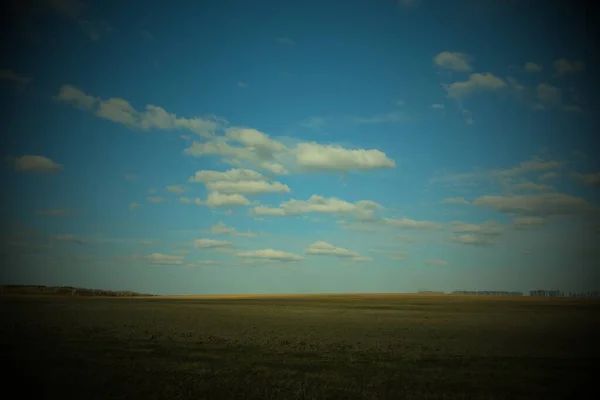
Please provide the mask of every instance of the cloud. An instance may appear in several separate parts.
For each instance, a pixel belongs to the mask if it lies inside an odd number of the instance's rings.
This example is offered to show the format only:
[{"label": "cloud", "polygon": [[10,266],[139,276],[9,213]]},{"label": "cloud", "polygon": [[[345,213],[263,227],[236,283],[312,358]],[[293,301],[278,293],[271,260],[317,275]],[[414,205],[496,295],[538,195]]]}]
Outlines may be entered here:
[{"label": "cloud", "polygon": [[305,254],[310,255],[328,255],[337,257],[343,259],[362,262],[369,261],[373,261],[370,258],[361,256],[358,252],[338,247],[322,241],[317,241],[312,244],[305,250]]},{"label": "cloud", "polygon": [[132,173],[127,173],[123,174],[124,179],[128,181],[133,182],[137,181],[139,178],[140,177],[136,174]]},{"label": "cloud", "polygon": [[206,117],[184,118],[168,112],[159,106],[147,105],[145,111],[136,111],[126,100],[119,98],[110,98],[106,100],[89,95],[71,85],[62,85],[56,98],[60,101],[71,104],[78,108],[88,111],[97,116],[126,126],[131,129],[146,131],[154,129],[163,131],[186,130],[207,138],[213,137],[216,130],[224,126],[228,123],[221,118],[213,117]]},{"label": "cloud", "polygon": [[287,216],[298,215],[304,213],[318,213],[344,215],[351,217],[357,220],[367,221],[373,219],[375,211],[383,207],[379,204],[369,200],[362,200],[352,203],[333,197],[327,198],[313,194],[308,200],[298,200],[292,199],[284,202],[277,208],[258,206],[249,211],[249,215]]},{"label": "cloud", "polygon": [[402,234],[397,234],[399,235],[394,235],[393,238],[406,243],[414,243],[418,241],[419,239],[419,237],[410,235]]},{"label": "cloud", "polygon": [[591,205],[584,199],[565,194],[557,193],[550,194],[530,195],[488,196],[488,195],[479,197],[474,200],[473,204],[480,207],[490,209],[504,213],[523,215],[547,216],[556,215],[573,215],[580,214],[591,211]]},{"label": "cloud", "polygon": [[229,195],[238,193],[248,195],[250,196],[268,193],[289,193],[290,189],[287,185],[276,182],[271,183],[264,181],[239,181],[235,182],[231,181],[218,181],[216,182],[210,182],[205,185],[207,189],[213,191]]},{"label": "cloud", "polygon": [[433,104],[432,103],[431,108],[436,109],[445,109],[445,105],[443,104],[435,103],[437,104]]},{"label": "cloud", "polygon": [[69,242],[73,242],[79,244],[85,244],[86,241],[82,238],[76,235],[70,234],[59,234],[52,236],[52,239],[59,241]]},{"label": "cloud", "polygon": [[25,155],[15,158],[9,158],[8,161],[13,164],[14,167],[17,172],[32,173],[55,173],[61,171],[64,167],[61,165],[56,163],[49,158],[43,156],[33,155]]},{"label": "cloud", "polygon": [[247,232],[238,232],[235,228],[226,226],[222,221],[220,221],[212,227],[208,232],[209,233],[217,235],[222,235],[226,234],[235,236],[246,237],[254,237],[257,235],[254,233],[249,231]]},{"label": "cloud", "polygon": [[278,250],[266,249],[260,250],[246,251],[235,253],[235,255],[242,258],[253,259],[259,259],[276,261],[287,262],[291,262],[304,260],[302,256]]},{"label": "cloud", "polygon": [[38,215],[51,216],[64,216],[73,215],[77,213],[73,210],[61,208],[57,208],[59,209],[54,209],[40,210],[36,211],[37,216]]},{"label": "cloud", "polygon": [[579,174],[574,174],[574,177],[578,180],[585,185],[590,186],[596,188],[600,188],[600,172],[595,173]]},{"label": "cloud", "polygon": [[220,240],[206,239],[198,239],[194,241],[194,247],[197,248],[203,248],[201,249],[210,248],[215,248],[222,247],[233,246],[232,242]]},{"label": "cloud", "polygon": [[341,227],[339,228],[350,231],[365,232],[375,232],[375,227],[373,226],[362,223],[348,223],[347,221],[343,220],[339,220],[335,222]]},{"label": "cloud", "polygon": [[363,149],[351,150],[343,148],[339,146],[323,145],[312,142],[310,143],[300,143],[297,148],[296,155],[296,160],[299,166],[309,170],[318,171],[332,171],[367,170],[377,168],[395,168],[395,162],[386,156],[386,154],[378,150],[367,150]]},{"label": "cloud", "polygon": [[443,200],[444,203],[451,204],[463,204],[467,205],[471,203],[462,197],[454,197],[452,198],[447,198]]},{"label": "cloud", "polygon": [[561,176],[561,174],[556,172],[549,172],[544,174],[543,174],[540,176],[539,177],[540,180],[544,180],[543,181],[557,178]]},{"label": "cloud", "polygon": [[455,221],[451,223],[453,227],[452,229],[453,235],[450,240],[456,243],[478,245],[488,245],[498,243],[496,237],[500,235],[504,232],[504,228],[500,226],[494,221],[487,221],[481,224],[476,224],[466,223],[458,221]]},{"label": "cloud", "polygon": [[178,200],[182,203],[186,204],[190,204],[194,202],[193,199],[186,197],[180,197]]},{"label": "cloud", "polygon": [[539,72],[543,70],[543,68],[541,65],[531,62],[527,62],[524,67],[525,70],[529,72]]},{"label": "cloud", "polygon": [[369,252],[386,255],[389,259],[396,260],[404,260],[408,258],[408,253],[406,252],[394,251],[390,251],[374,249],[370,249]]},{"label": "cloud", "polygon": [[369,117],[351,117],[350,121],[355,124],[376,124],[395,123],[408,120],[409,118],[405,112],[397,110],[395,110],[387,113],[374,115]]},{"label": "cloud", "polygon": [[429,221],[418,221],[405,218],[398,219],[394,219],[386,218],[385,221],[387,224],[395,228],[401,229],[418,230],[432,230],[443,229],[443,225],[435,222]]},{"label": "cloud", "polygon": [[440,67],[460,72],[468,72],[472,70],[472,68],[470,64],[471,58],[467,53],[445,51],[440,53],[433,58],[434,64]]},{"label": "cloud", "polygon": [[494,91],[506,88],[508,83],[502,79],[497,77],[491,73],[474,73],[469,76],[468,80],[464,81],[455,82],[451,84],[444,84],[443,86],[447,92],[448,98],[460,99],[477,92]]},{"label": "cloud", "polygon": [[141,206],[142,205],[136,202],[131,202],[133,203],[130,203],[128,207],[129,207],[130,210],[134,210]]},{"label": "cloud", "polygon": [[543,217],[535,217],[527,216],[525,217],[518,217],[513,220],[513,227],[520,230],[525,229],[535,229],[545,225],[546,221]]},{"label": "cloud", "polygon": [[421,1],[422,0],[397,0],[397,4],[408,8],[416,7],[420,5]]},{"label": "cloud", "polygon": [[519,183],[514,185],[514,188],[524,191],[525,191],[532,192],[530,191],[542,192],[547,191],[552,189],[552,187],[548,185],[533,183],[535,182],[522,182],[524,183]]},{"label": "cloud", "polygon": [[322,127],[325,123],[325,118],[321,117],[312,116],[301,122],[300,121],[299,125],[312,129],[318,129]]},{"label": "cloud", "polygon": [[564,162],[552,160],[545,160],[541,158],[536,156],[529,161],[521,162],[518,167],[510,168],[512,169],[497,170],[493,170],[492,173],[496,175],[503,176],[510,176],[523,174],[531,172],[536,172],[562,167],[564,164]]},{"label": "cloud", "polygon": [[441,266],[449,264],[444,260],[440,259],[430,259],[425,261],[426,264],[432,266]]},{"label": "cloud", "polygon": [[203,265],[219,265],[223,264],[219,261],[217,260],[199,260],[194,262],[188,263],[184,266],[189,267],[197,267]]},{"label": "cloud", "polygon": [[248,84],[244,82],[238,81],[237,84],[238,87],[243,88],[247,88],[248,86]]},{"label": "cloud", "polygon": [[295,43],[292,39],[285,37],[280,37],[276,39],[277,42],[283,45],[290,46],[294,46],[295,44]]},{"label": "cloud", "polygon": [[23,84],[31,82],[32,78],[26,75],[20,74],[8,69],[0,69],[0,80],[4,80]]},{"label": "cloud", "polygon": [[564,59],[555,60],[554,65],[557,75],[563,75],[576,72],[583,71],[585,68],[585,63],[581,61],[571,61]]},{"label": "cloud", "polygon": [[154,253],[145,257],[147,261],[152,264],[163,265],[182,265],[184,257],[180,256],[169,255],[158,253]]},{"label": "cloud", "polygon": [[161,203],[166,201],[167,199],[163,197],[159,196],[155,196],[151,197],[148,197],[147,200],[148,202],[155,203]]},{"label": "cloud", "polygon": [[347,149],[337,145],[323,145],[312,142],[300,142],[294,147],[289,147],[261,132],[254,129],[242,128],[229,128],[225,135],[216,137],[212,140],[202,142],[194,141],[191,146],[185,149],[184,153],[195,157],[210,156],[219,156],[226,162],[240,167],[245,163],[274,174],[287,175],[290,169],[307,172],[323,171],[330,172],[344,172],[352,170],[368,170],[376,168],[395,168],[395,162],[387,157],[383,152],[373,149]]},{"label": "cloud", "polygon": [[217,192],[209,192],[206,202],[199,199],[195,199],[196,204],[200,205],[204,205],[212,208],[217,207],[226,207],[243,206],[247,206],[251,204],[249,200],[241,194],[224,194]]},{"label": "cloud", "polygon": [[554,106],[559,106],[561,103],[561,92],[558,88],[547,83],[539,83],[536,89],[538,99],[547,105]]},{"label": "cloud", "polygon": [[229,182],[248,181],[262,181],[266,178],[261,173],[248,169],[235,168],[224,172],[209,170],[203,170],[197,171],[193,177],[189,178],[188,182],[211,183],[225,181]]},{"label": "cloud", "polygon": [[165,188],[166,191],[176,194],[181,194],[187,191],[187,187],[179,185],[170,185]]}]

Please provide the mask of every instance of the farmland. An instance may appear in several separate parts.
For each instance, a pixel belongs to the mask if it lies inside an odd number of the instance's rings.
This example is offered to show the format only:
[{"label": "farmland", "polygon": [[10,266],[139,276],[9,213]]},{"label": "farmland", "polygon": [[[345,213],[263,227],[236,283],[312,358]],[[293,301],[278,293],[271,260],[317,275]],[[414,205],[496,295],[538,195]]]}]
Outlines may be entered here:
[{"label": "farmland", "polygon": [[13,385],[17,393],[44,398],[129,399],[403,399],[510,399],[587,398],[579,395],[590,389],[591,368],[600,362],[600,354],[594,338],[598,336],[600,301],[589,299],[431,295],[359,295],[213,296],[112,298],[57,296],[5,296],[0,299],[3,321],[0,329],[3,360],[11,363],[10,372],[30,384],[26,387]]}]

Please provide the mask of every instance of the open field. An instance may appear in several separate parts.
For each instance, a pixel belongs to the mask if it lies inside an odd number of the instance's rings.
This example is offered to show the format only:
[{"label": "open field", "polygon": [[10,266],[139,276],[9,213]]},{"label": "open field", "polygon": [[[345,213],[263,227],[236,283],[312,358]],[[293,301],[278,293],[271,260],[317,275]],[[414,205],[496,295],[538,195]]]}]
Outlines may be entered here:
[{"label": "open field", "polygon": [[9,379],[19,394],[37,398],[130,399],[405,399],[515,399],[592,398],[581,395],[592,387],[591,368],[600,363],[600,351],[596,341],[599,330],[600,301],[591,299],[418,295],[351,295],[317,295],[181,296],[140,298],[2,297],[0,302],[3,318],[0,330],[3,359],[15,376],[21,376],[29,386],[24,387]]}]

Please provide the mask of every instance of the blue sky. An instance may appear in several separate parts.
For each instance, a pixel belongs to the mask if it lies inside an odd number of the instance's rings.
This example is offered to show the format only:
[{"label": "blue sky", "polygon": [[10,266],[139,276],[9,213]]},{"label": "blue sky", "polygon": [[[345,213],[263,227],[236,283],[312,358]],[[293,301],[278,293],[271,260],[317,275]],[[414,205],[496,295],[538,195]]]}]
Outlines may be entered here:
[{"label": "blue sky", "polygon": [[598,85],[592,71],[599,69],[590,24],[579,18],[583,11],[525,1],[203,1],[146,2],[144,7],[72,0],[41,0],[17,9],[2,33],[14,39],[2,43],[0,100],[7,114],[0,122],[3,135],[2,254],[4,283],[67,285],[169,294],[246,293],[403,292],[422,290],[522,290],[559,288],[564,291],[598,290],[600,166],[597,161]]}]

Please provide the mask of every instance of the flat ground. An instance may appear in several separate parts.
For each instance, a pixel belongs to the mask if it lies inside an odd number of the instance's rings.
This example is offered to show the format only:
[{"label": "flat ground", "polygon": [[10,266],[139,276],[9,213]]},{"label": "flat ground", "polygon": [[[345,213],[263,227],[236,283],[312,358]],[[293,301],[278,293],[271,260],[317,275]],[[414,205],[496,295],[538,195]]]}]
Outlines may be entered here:
[{"label": "flat ground", "polygon": [[96,399],[238,399],[508,399],[591,398],[591,369],[600,362],[598,338],[600,303],[596,300],[418,295],[322,295],[316,296],[252,296],[121,298],[0,297],[2,320],[0,327],[1,348],[5,366],[28,386],[10,379],[20,397]]}]

